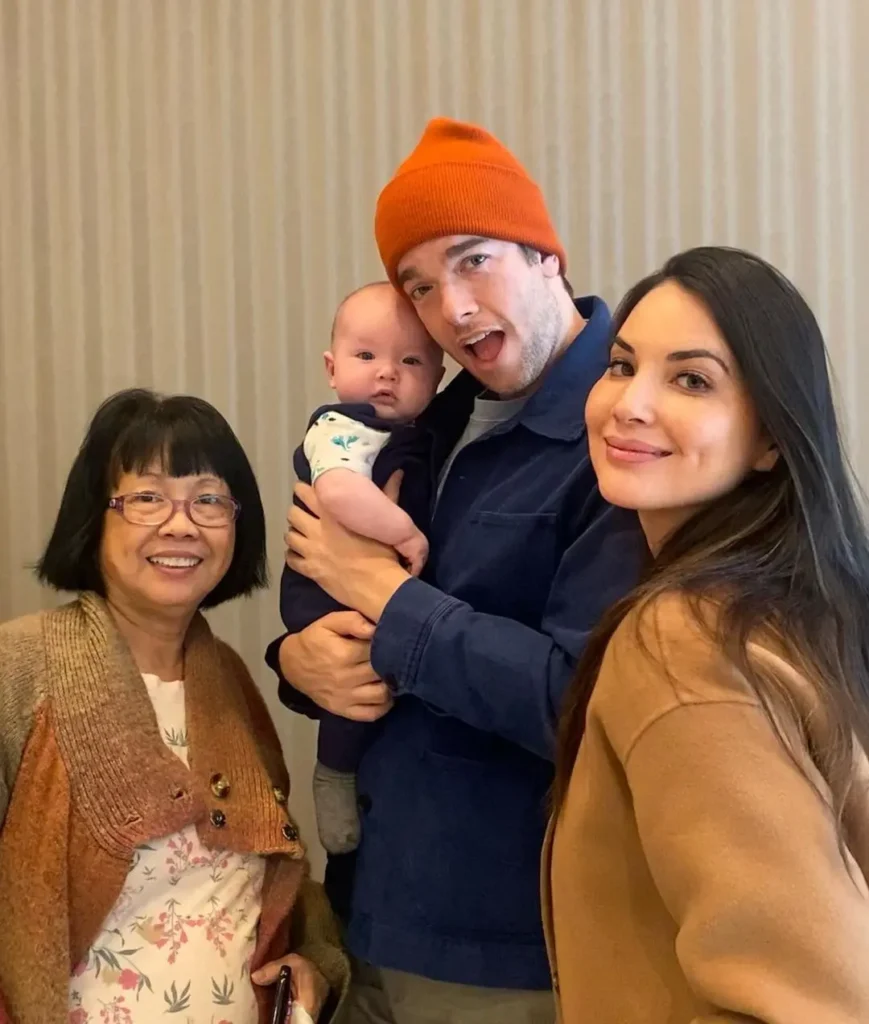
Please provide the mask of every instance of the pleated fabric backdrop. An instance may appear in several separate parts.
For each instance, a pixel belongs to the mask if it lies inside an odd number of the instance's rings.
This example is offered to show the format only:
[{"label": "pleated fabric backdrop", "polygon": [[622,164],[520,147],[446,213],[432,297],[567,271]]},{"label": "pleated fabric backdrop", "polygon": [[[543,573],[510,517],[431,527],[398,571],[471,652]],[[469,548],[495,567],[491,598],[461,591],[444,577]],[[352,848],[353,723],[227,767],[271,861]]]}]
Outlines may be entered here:
[{"label": "pleated fabric backdrop", "polygon": [[[434,114],[479,120],[514,148],[543,186],[569,253],[574,286],[616,300],[630,283],[677,249],[703,241],[754,248],[792,275],[814,305],[828,336],[856,466],[869,481],[864,387],[869,387],[869,315],[859,301],[869,258],[869,132],[859,130],[869,92],[869,5],[861,0],[0,0],[0,588],[0,620],[53,602],[27,571],[47,537],[65,476],[89,416],[106,394],[133,384],[198,394],[215,403],[236,427],[259,476],[268,513],[274,579],[280,571],[284,514],[291,492],[291,455],[310,409],[326,396],[321,357],[335,305],[346,292],[381,273],[371,235],[377,191]],[[313,746],[310,728],[279,709],[261,652],[279,624],[275,588],[213,615],[218,630],[242,652],[276,712],[295,780],[294,802],[311,837],[308,783]]]}]

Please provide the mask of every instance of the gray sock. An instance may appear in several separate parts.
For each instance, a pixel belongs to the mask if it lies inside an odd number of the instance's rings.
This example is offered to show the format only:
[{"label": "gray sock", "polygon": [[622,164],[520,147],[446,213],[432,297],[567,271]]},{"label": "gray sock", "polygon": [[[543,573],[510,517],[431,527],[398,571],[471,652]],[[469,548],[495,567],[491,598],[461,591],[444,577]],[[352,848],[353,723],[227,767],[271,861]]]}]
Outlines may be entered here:
[{"label": "gray sock", "polygon": [[327,852],[335,854],[349,853],[359,846],[361,827],[357,802],[356,777],[354,773],[339,772],[326,767],[318,762],[315,767],[313,778],[313,790],[318,832],[321,843]]}]

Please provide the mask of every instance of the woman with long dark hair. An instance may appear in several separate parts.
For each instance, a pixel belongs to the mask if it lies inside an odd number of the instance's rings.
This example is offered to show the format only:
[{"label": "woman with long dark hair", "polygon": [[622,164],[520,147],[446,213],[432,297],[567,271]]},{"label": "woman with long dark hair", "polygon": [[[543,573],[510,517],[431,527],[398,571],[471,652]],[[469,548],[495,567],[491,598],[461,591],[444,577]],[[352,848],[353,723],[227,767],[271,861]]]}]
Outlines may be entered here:
[{"label": "woman with long dark hair", "polygon": [[590,643],[564,706],[557,757],[553,823],[544,856],[544,913],[563,1022],[628,1024],[851,1024],[869,1020],[869,574],[869,541],[837,426],[824,343],[812,311],[789,281],[763,260],[742,251],[708,247],[681,253],[630,291],[616,315],[609,370],[591,392],[586,409],[591,456],[606,500],[637,511],[652,557],[643,583],[612,609]]}]

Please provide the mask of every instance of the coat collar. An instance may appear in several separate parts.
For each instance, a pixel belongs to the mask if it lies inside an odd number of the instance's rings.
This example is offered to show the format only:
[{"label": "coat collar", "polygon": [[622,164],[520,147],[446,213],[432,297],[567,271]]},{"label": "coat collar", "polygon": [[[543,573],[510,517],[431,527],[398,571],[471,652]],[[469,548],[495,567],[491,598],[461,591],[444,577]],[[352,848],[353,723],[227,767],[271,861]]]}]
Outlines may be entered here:
[{"label": "coat collar", "polygon": [[[576,309],[587,323],[546,374],[540,385],[514,419],[495,428],[494,433],[503,433],[519,423],[536,433],[554,440],[575,441],[585,433],[584,411],[586,399],[591,388],[604,372],[607,366],[612,322],[610,312],[604,300],[595,296],[587,296],[575,300]],[[420,424],[430,428],[446,450],[451,450],[457,443],[471,413],[476,398],[481,395],[482,385],[464,369],[435,399],[419,420]]]}]

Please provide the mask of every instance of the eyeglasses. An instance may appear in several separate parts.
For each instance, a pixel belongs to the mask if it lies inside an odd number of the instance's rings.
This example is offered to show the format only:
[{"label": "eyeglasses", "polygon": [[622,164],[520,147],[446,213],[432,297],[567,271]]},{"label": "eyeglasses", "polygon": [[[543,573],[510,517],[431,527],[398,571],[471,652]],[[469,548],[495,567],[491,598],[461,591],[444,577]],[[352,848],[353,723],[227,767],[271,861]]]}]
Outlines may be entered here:
[{"label": "eyeglasses", "polygon": [[241,507],[239,502],[228,496],[208,494],[189,499],[171,499],[155,493],[132,493],[113,497],[108,501],[108,507],[120,513],[126,521],[134,525],[151,526],[162,526],[174,516],[178,509],[183,509],[186,515],[194,524],[207,528],[226,527],[237,518]]}]

